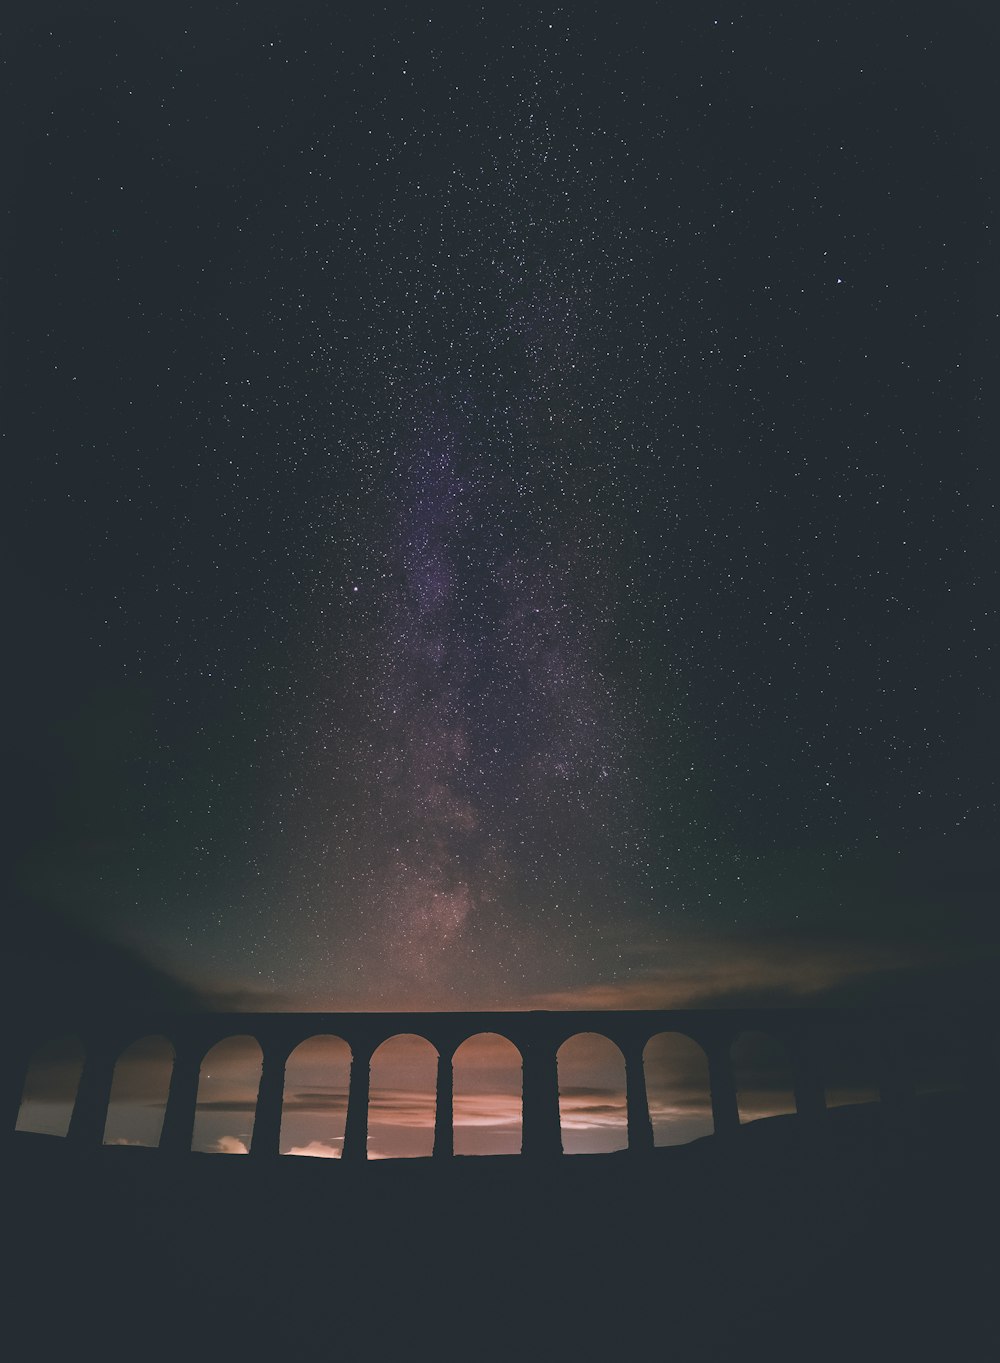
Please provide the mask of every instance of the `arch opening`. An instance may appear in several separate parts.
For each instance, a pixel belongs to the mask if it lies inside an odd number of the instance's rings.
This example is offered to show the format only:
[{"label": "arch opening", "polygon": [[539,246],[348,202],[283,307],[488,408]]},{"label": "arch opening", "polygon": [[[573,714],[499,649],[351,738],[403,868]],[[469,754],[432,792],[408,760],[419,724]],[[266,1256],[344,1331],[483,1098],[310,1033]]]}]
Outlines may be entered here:
[{"label": "arch opening", "polygon": [[398,1034],[383,1042],[374,1053],[371,1059],[367,1155],[369,1159],[420,1157],[431,1155],[433,1150],[438,1055],[433,1045],[424,1038],[411,1034]]},{"label": "arch opening", "polygon": [[192,1145],[192,1150],[214,1154],[248,1154],[252,1137],[262,1065],[262,1053],[258,1042],[251,1036],[237,1036],[220,1041],[208,1051],[201,1063]]},{"label": "arch opening", "polygon": [[339,1158],[343,1150],[352,1052],[346,1040],[324,1033],[305,1040],[292,1051],[286,1062],[279,1149],[282,1154],[302,1157]]},{"label": "arch opening", "polygon": [[628,1142],[625,1073],[625,1063],[621,1050],[609,1038],[593,1033],[579,1033],[565,1041],[557,1053],[560,1121],[563,1149],[566,1154],[604,1153],[627,1148]]},{"label": "arch opening", "polygon": [[507,1039],[495,1033],[480,1033],[464,1041],[455,1052],[453,1060],[454,1126],[454,1152],[459,1155],[517,1154],[521,1149],[522,1131],[522,1057],[516,1046]]},{"label": "arch opening", "polygon": [[45,1041],[32,1054],[25,1080],[16,1126],[16,1130],[63,1137],[67,1134],[77,1096],[85,1058],[85,1048],[78,1036],[64,1036]]},{"label": "arch opening", "polygon": [[159,1146],[174,1060],[174,1048],[164,1036],[147,1036],[134,1041],[118,1058],[115,1068],[103,1139],[103,1144],[154,1147]]},{"label": "arch opening", "polygon": [[856,1028],[839,1027],[823,1035],[819,1050],[822,1057],[825,1100],[828,1108],[863,1105],[880,1101],[877,1049],[872,1039]]},{"label": "arch opening", "polygon": [[796,1112],[790,1056],[784,1043],[772,1034],[754,1030],[741,1032],[732,1045],[731,1056],[741,1124],[764,1118]]},{"label": "arch opening", "polygon": [[655,1146],[670,1146],[685,1143],[712,1134],[714,1127],[707,1056],[701,1046],[692,1039],[678,1032],[661,1032],[650,1038],[644,1049],[643,1060],[650,1119]]}]

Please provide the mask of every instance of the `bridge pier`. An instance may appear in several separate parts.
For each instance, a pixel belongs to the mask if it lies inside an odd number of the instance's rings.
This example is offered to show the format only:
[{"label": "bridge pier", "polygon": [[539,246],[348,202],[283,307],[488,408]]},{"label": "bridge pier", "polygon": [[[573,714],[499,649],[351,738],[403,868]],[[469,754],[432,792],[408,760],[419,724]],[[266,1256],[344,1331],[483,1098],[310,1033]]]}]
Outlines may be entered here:
[{"label": "bridge pier", "polygon": [[627,1128],[629,1152],[644,1153],[654,1150],[654,1135],[649,1113],[648,1098],[644,1067],[643,1046],[633,1045],[625,1048]]},{"label": "bridge pier", "polygon": [[546,1038],[530,1040],[523,1049],[522,1086],[522,1154],[534,1158],[543,1158],[561,1155],[563,1151],[561,1137],[556,1046]]},{"label": "bridge pier", "polygon": [[276,1157],[280,1151],[280,1136],[287,1052],[283,1047],[269,1046],[264,1049],[255,1116],[250,1145],[250,1154],[254,1157]]},{"label": "bridge pier", "polygon": [[2,1107],[0,1114],[0,1131],[4,1134],[12,1131],[16,1128],[28,1076],[31,1056],[27,1047],[15,1044],[5,1046],[0,1074],[0,1103]]},{"label": "bridge pier", "polygon": [[809,1037],[797,1034],[793,1039],[791,1049],[793,1068],[793,1089],[796,1112],[803,1120],[816,1128],[820,1127],[827,1115],[825,1085]]},{"label": "bridge pier", "polygon": [[880,1100],[895,1124],[904,1126],[909,1123],[915,1106],[916,1094],[912,1061],[905,1036],[898,1032],[889,1032],[881,1037],[879,1079],[878,1083]]},{"label": "bridge pier", "polygon": [[103,1142],[109,1107],[118,1048],[103,1040],[87,1048],[79,1086],[67,1133],[67,1139],[73,1144],[85,1147],[99,1147]]},{"label": "bridge pier", "polygon": [[979,1139],[992,1142],[1000,1125],[1000,1037],[994,1031],[978,1028],[963,1028],[960,1041],[963,1060],[963,1084],[975,1121]]},{"label": "bridge pier", "polygon": [[367,1160],[368,1122],[368,1113],[370,1090],[370,1079],[371,1049],[355,1049],[352,1057],[342,1159],[352,1163]]},{"label": "bridge pier", "polygon": [[706,1047],[709,1065],[709,1078],[714,1130],[719,1138],[729,1138],[739,1131],[740,1123],[739,1109],[730,1048],[731,1040],[727,1037],[710,1042]]},{"label": "bridge pier", "polygon": [[437,1158],[448,1158],[454,1154],[453,1085],[453,1053],[449,1050],[443,1047],[438,1055],[433,1156]]},{"label": "bridge pier", "polygon": [[161,1150],[174,1154],[190,1153],[193,1138],[202,1051],[192,1047],[181,1047],[175,1054],[159,1146]]}]

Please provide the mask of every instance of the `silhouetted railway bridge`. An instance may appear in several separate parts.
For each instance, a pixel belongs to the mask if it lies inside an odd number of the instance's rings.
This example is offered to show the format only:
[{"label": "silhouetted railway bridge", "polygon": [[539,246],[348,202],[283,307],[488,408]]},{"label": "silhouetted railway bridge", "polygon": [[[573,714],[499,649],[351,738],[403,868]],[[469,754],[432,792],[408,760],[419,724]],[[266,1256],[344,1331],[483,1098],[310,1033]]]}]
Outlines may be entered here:
[{"label": "silhouetted railway bridge", "polygon": [[513,1043],[522,1058],[522,1155],[531,1159],[562,1154],[557,1053],[566,1040],[588,1032],[615,1043],[624,1058],[628,1151],[639,1155],[654,1148],[644,1066],[644,1047],[662,1033],[677,1033],[700,1045],[706,1057],[715,1136],[725,1138],[740,1128],[740,1115],[732,1058],[733,1043],[746,1032],[764,1033],[787,1048],[797,1120],[820,1126],[826,1114],[826,1065],[845,1037],[862,1037],[874,1062],[880,1101],[899,1116],[912,1109],[916,1090],[915,1052],[921,1037],[944,1037],[956,1061],[956,1083],[975,1104],[993,1106],[997,1088],[997,1027],[975,1011],[782,1009],[321,1013],[139,1014],[117,1017],[23,1019],[7,1033],[2,1096],[5,1129],[14,1129],[32,1053],[45,1042],[71,1033],[82,1041],[85,1059],[66,1138],[76,1147],[99,1146],[103,1139],[117,1061],[135,1041],[156,1036],[169,1041],[174,1056],[159,1149],[174,1154],[191,1151],[202,1063],[214,1045],[232,1038],[253,1038],[263,1055],[250,1152],[257,1159],[278,1155],[287,1060],[299,1044],[316,1037],[341,1038],[352,1052],[342,1159],[355,1162],[367,1158],[371,1059],[381,1044],[404,1033],[425,1039],[438,1052],[433,1155],[444,1159],[454,1155],[453,1056],[463,1041],[492,1033]]}]

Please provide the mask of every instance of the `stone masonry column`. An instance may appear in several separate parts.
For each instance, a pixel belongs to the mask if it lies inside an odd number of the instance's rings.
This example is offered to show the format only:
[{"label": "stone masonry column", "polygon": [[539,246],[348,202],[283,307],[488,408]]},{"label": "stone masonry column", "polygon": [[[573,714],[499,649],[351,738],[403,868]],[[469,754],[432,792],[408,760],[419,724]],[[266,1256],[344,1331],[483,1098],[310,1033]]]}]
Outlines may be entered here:
[{"label": "stone masonry column", "polygon": [[531,1157],[550,1157],[562,1154],[556,1049],[553,1042],[545,1038],[531,1040],[523,1049],[522,1128],[522,1154]]},{"label": "stone masonry column", "polygon": [[180,1045],[175,1055],[163,1124],[159,1145],[161,1150],[173,1154],[182,1154],[190,1152],[193,1138],[201,1061],[204,1055],[200,1047]]},{"label": "stone masonry column", "polygon": [[251,1157],[276,1157],[280,1152],[280,1138],[287,1048],[282,1044],[264,1044],[263,1060],[250,1148]]},{"label": "stone masonry column", "polygon": [[625,1049],[628,1150],[633,1153],[651,1152],[654,1147],[654,1137],[649,1112],[642,1046],[636,1043],[628,1045]]},{"label": "stone masonry column", "polygon": [[814,1127],[820,1127],[827,1114],[825,1088],[822,1075],[809,1039],[806,1035],[797,1034],[792,1038],[791,1051],[793,1070],[793,1083],[796,1112],[803,1121]]},{"label": "stone masonry column", "polygon": [[2,1105],[0,1112],[0,1132],[6,1133],[15,1130],[30,1066],[30,1052],[27,1045],[15,1044],[5,1047],[2,1062],[2,1092],[0,1098]]},{"label": "stone masonry column", "polygon": [[368,1115],[370,1088],[370,1065],[372,1052],[370,1048],[358,1048],[352,1050],[348,1100],[342,1158],[352,1162],[365,1161],[367,1157]]},{"label": "stone masonry column", "polygon": [[68,1141],[80,1146],[93,1147],[102,1145],[107,1117],[118,1050],[110,1041],[102,1039],[87,1045],[85,1061],[67,1135]]},{"label": "stone masonry column", "polygon": [[711,1098],[715,1134],[721,1137],[731,1137],[739,1130],[740,1124],[738,1101],[730,1050],[731,1040],[727,1037],[709,1044],[706,1048],[708,1057]]},{"label": "stone masonry column", "polygon": [[979,1018],[970,1018],[965,1023],[959,1041],[961,1048],[962,1081],[973,1117],[976,1139],[993,1144],[1000,1122],[1000,1041],[987,1021]]},{"label": "stone masonry column", "polygon": [[453,1094],[453,1053],[445,1046],[438,1055],[435,1119],[433,1151],[434,1157],[448,1158],[454,1155]]},{"label": "stone masonry column", "polygon": [[879,1068],[878,1086],[883,1112],[883,1123],[890,1140],[904,1139],[912,1127],[916,1104],[916,1094],[909,1040],[906,1035],[890,1027],[881,1031],[878,1038]]}]

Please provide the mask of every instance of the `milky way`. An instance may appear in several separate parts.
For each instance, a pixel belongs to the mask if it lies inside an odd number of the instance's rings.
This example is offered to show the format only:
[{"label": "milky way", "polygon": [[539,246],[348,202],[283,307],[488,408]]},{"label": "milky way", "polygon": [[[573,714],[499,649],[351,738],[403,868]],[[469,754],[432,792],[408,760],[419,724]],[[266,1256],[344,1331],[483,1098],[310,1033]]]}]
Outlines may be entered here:
[{"label": "milky way", "polygon": [[[615,460],[622,443],[622,394],[614,394],[606,352],[615,322],[594,294],[609,296],[615,264],[598,244],[592,205],[567,166],[541,176],[530,103],[519,139],[504,139],[532,150],[529,167],[493,164],[471,176],[454,172],[420,207],[423,259],[416,259],[397,305],[382,293],[363,309],[381,323],[369,329],[366,353],[353,356],[386,378],[386,408],[365,414],[364,480],[343,529],[353,563],[344,592],[353,617],[343,654],[363,711],[350,757],[366,802],[365,860],[346,887],[359,940],[392,990],[407,978],[464,994],[543,984],[556,959],[563,974],[595,933],[625,910],[625,885],[641,850],[628,796],[629,697],[611,675],[623,540]],[[361,250],[360,277],[381,282],[399,247]],[[615,340],[617,366],[624,346],[634,355],[632,393],[643,370],[639,327]],[[444,295],[446,326],[433,342]],[[481,278],[484,258],[492,269],[488,289]],[[547,187],[533,204],[531,183]]]},{"label": "milky way", "polygon": [[995,613],[995,319],[986,305],[995,181],[988,48],[943,14],[908,12],[906,25],[877,5],[863,15],[593,10],[337,13],[243,7],[231,23],[110,18],[86,44],[67,21],[28,22],[13,84],[12,449],[10,741],[12,899],[44,937],[51,917],[137,952],[213,1001],[269,1007],[505,1006],[859,998],[980,969],[993,945],[996,708],[985,681]]}]

